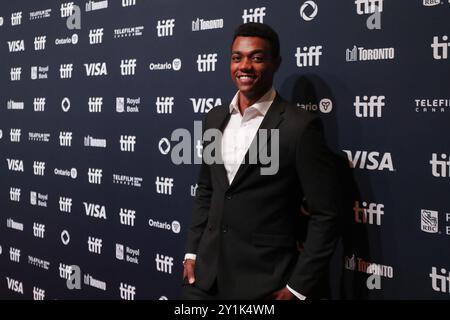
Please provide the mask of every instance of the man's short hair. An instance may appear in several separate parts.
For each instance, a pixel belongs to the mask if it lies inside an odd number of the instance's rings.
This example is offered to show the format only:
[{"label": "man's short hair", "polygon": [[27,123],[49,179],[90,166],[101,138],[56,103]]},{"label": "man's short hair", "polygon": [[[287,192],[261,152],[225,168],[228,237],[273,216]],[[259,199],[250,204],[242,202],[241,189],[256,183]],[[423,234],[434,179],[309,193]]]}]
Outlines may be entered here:
[{"label": "man's short hair", "polygon": [[268,24],[249,22],[251,23],[245,23],[238,26],[234,33],[234,35],[232,43],[233,43],[237,37],[257,37],[262,38],[266,40],[270,43],[272,58],[275,59],[280,56],[280,44],[278,35]]}]

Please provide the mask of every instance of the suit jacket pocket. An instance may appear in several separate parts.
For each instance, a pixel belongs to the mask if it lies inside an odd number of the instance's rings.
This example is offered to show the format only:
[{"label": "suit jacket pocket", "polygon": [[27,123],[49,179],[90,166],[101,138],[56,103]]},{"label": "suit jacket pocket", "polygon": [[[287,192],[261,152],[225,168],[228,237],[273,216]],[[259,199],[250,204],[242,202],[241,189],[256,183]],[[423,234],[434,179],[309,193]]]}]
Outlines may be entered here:
[{"label": "suit jacket pocket", "polygon": [[286,247],[288,248],[295,247],[296,243],[296,241],[294,237],[289,235],[275,234],[274,234],[253,233],[252,236],[252,241],[253,245],[258,246],[281,247]]}]

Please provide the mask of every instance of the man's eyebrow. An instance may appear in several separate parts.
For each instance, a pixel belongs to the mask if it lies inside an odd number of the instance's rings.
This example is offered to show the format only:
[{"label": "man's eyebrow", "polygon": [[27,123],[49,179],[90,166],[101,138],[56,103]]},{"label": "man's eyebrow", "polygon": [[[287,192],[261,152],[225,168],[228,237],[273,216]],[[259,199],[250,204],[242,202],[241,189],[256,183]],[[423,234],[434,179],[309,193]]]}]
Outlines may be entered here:
[{"label": "man's eyebrow", "polygon": [[[261,53],[269,53],[265,50],[261,49],[258,49],[254,50],[248,53],[251,55]],[[234,50],[236,51],[232,51],[232,54],[242,54],[242,52],[240,51]]]}]

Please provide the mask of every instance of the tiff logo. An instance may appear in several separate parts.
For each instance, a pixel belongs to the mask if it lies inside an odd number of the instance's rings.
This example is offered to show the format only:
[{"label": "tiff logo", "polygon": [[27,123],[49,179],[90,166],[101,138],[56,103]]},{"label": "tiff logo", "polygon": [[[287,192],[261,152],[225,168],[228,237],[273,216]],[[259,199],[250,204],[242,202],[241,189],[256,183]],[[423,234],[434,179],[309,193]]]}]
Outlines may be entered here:
[{"label": "tiff logo", "polygon": [[439,37],[434,35],[433,40],[433,44],[432,42],[431,46],[433,49],[433,57],[435,60],[448,59],[448,47],[450,47],[450,42],[446,42],[448,41],[448,37],[449,36],[445,35],[441,37],[443,42],[439,42]]},{"label": "tiff logo", "polygon": [[10,131],[10,141],[13,142],[19,143],[20,142],[21,134],[21,129],[13,129],[13,127]]},{"label": "tiff logo", "polygon": [[267,7],[258,7],[260,8],[244,9],[242,17],[243,19],[243,23],[253,22],[258,23],[264,23],[263,19],[266,14],[265,12],[266,8]]},{"label": "tiff logo", "polygon": [[122,225],[133,226],[134,226],[134,222],[136,215],[136,211],[134,210],[120,208],[119,217],[120,215],[120,222]]},{"label": "tiff logo", "polygon": [[378,117],[378,118],[382,117],[382,109],[385,105],[384,101],[386,97],[384,96],[363,96],[362,102],[360,96],[356,96],[354,104],[355,108],[355,115],[360,118],[361,117]]},{"label": "tiff logo", "polygon": [[43,224],[38,223],[34,223],[33,226],[33,235],[36,237],[40,238],[44,238],[45,229],[45,225]]},{"label": "tiff logo", "polygon": [[70,265],[68,265],[61,263],[59,265],[59,274],[60,278],[68,280],[70,276],[72,273],[72,266]]},{"label": "tiff logo", "polygon": [[45,162],[38,161],[34,161],[33,166],[33,171],[34,175],[44,176],[45,172]]},{"label": "tiff logo", "polygon": [[124,59],[126,60],[121,60],[120,68],[121,70],[121,74],[122,76],[127,75],[135,75],[135,71],[137,63],[137,59]]},{"label": "tiff logo", "polygon": [[156,267],[157,271],[171,274],[172,273],[173,259],[172,257],[161,255],[162,254],[157,254],[155,259],[156,263]]},{"label": "tiff logo", "polygon": [[132,6],[136,5],[136,0],[122,0],[122,7]]},{"label": "tiff logo", "polygon": [[19,263],[20,261],[21,250],[16,248],[10,247],[10,252],[9,250],[10,255],[10,259],[11,261]]},{"label": "tiff logo", "polygon": [[42,289],[37,287],[33,287],[33,300],[44,300],[45,298],[45,290]]},{"label": "tiff logo", "polygon": [[10,77],[11,81],[20,81],[21,79],[22,68],[20,67],[12,67],[10,70]]},{"label": "tiff logo", "polygon": [[120,293],[120,298],[124,300],[134,300],[136,292],[136,287],[131,285],[126,284],[121,282],[120,285],[119,289]]},{"label": "tiff logo", "polygon": [[103,99],[102,97],[90,97],[88,103],[89,112],[92,113],[98,113],[102,111]]},{"label": "tiff logo", "polygon": [[34,50],[36,51],[41,50],[45,50],[46,44],[46,36],[38,36],[34,38]]},{"label": "tiff logo", "polygon": [[103,35],[103,28],[100,28],[96,29],[90,29],[89,34],[89,42],[91,45],[94,44],[98,44],[102,43]]},{"label": "tiff logo", "polygon": [[60,67],[60,77],[61,79],[65,79],[72,78],[73,64],[61,64]]},{"label": "tiff logo", "polygon": [[136,137],[136,136],[121,135],[120,138],[119,143],[120,141],[120,150],[124,152],[133,152],[135,151]]},{"label": "tiff logo", "polygon": [[432,280],[432,288],[434,291],[446,293],[450,293],[450,271],[448,271],[444,268],[440,268],[440,274],[436,273],[438,272],[436,267],[432,267],[432,271],[429,275]]},{"label": "tiff logo", "polygon": [[44,97],[35,97],[33,103],[34,111],[37,112],[41,112],[45,111],[46,98]]},{"label": "tiff logo", "polygon": [[21,24],[22,14],[22,12],[16,12],[11,14],[11,26],[16,26]]},{"label": "tiff logo", "polygon": [[71,212],[72,204],[72,199],[67,197],[61,197],[60,195],[59,202],[59,210],[62,212],[70,213]]},{"label": "tiff logo", "polygon": [[382,204],[371,203],[367,204],[366,202],[362,202],[362,207],[360,207],[359,201],[355,201],[355,205],[353,209],[354,211],[355,223],[368,224],[372,225],[375,224],[379,226],[381,225],[381,216],[384,215],[384,205]]},{"label": "tiff logo", "polygon": [[158,114],[171,114],[172,112],[172,108],[174,104],[174,97],[157,97],[156,104],[156,110]]},{"label": "tiff logo", "polygon": [[215,71],[215,68],[217,60],[217,55],[218,54],[215,53],[211,54],[199,54],[198,57],[197,61],[198,69],[199,72],[208,72]]},{"label": "tiff logo", "polygon": [[89,183],[94,184],[101,184],[102,174],[102,169],[90,168],[89,167],[88,174],[88,179]]},{"label": "tiff logo", "polygon": [[20,202],[21,189],[20,188],[10,187],[10,200],[16,202]]},{"label": "tiff logo", "polygon": [[173,30],[175,26],[175,19],[169,19],[165,20],[158,20],[156,28],[157,30],[157,36],[160,37],[173,36]]},{"label": "tiff logo", "polygon": [[431,164],[432,168],[432,175],[435,177],[440,177],[444,178],[446,177],[450,177],[450,160],[448,155],[443,153],[440,156],[440,160],[438,160],[438,154],[433,152],[432,157],[432,158],[429,163]]},{"label": "tiff logo", "polygon": [[65,2],[67,3],[62,3],[60,8],[61,18],[65,18],[71,16],[74,9],[74,3],[72,2]]},{"label": "tiff logo", "polygon": [[59,137],[60,146],[69,147],[71,147],[72,137],[72,132],[60,132]]},{"label": "tiff logo", "polygon": [[89,252],[97,254],[101,254],[102,244],[102,239],[89,236],[88,241],[88,248]]},{"label": "tiff logo", "polygon": [[313,46],[309,47],[302,47],[304,48],[297,47],[297,51],[295,55],[296,59],[296,64],[298,67],[319,66],[320,62],[320,57],[322,54],[322,46]]},{"label": "tiff logo", "polygon": [[383,1],[385,0],[355,0],[357,14],[360,15],[368,14],[372,14],[378,12],[383,12]]},{"label": "tiff logo", "polygon": [[174,185],[173,181],[175,180],[173,178],[161,177],[156,177],[155,186],[156,184],[156,192],[159,194],[166,194],[171,195],[172,193],[172,188]]}]

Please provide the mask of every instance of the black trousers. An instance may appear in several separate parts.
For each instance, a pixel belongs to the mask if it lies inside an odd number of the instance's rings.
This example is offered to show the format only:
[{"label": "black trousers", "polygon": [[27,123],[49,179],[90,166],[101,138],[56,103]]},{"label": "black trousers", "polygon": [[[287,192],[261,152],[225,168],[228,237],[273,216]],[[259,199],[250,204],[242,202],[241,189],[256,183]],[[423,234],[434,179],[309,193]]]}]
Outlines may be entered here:
[{"label": "black trousers", "polygon": [[183,284],[183,288],[182,299],[185,300],[217,300],[221,299],[219,293],[218,287],[217,284],[217,280],[216,280],[213,285],[211,289],[207,291],[205,291],[196,286],[196,284],[191,284],[187,283],[187,281]]}]

